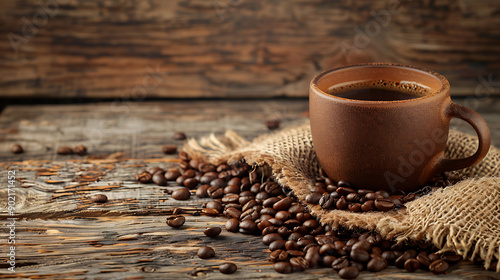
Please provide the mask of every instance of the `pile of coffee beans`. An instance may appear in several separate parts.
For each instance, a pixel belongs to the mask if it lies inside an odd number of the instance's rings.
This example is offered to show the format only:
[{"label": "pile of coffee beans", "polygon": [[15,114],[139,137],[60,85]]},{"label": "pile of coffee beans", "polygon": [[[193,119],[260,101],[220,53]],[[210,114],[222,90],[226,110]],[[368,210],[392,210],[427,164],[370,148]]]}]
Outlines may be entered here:
[{"label": "pile of coffee beans", "polygon": [[[135,176],[140,183],[160,182],[153,177],[162,175],[167,181],[174,182],[180,187],[172,193],[172,198],[179,200],[189,199],[191,194],[190,190],[196,189],[196,196],[203,198],[209,197],[213,199],[205,204],[201,214],[212,216],[225,215],[228,219],[225,226],[227,231],[247,234],[262,235],[262,242],[269,247],[270,253],[269,260],[275,263],[273,267],[278,273],[289,273],[315,267],[332,267],[342,279],[355,279],[361,271],[378,272],[392,265],[410,272],[422,269],[438,274],[445,273],[451,265],[461,260],[460,256],[450,253],[438,254],[436,248],[426,243],[404,244],[382,239],[380,235],[374,232],[361,232],[321,225],[295,197],[290,190],[279,185],[264,169],[254,168],[244,162],[240,162],[233,165],[221,164],[217,166],[190,158],[185,152],[180,152],[179,169],[164,170],[156,167]],[[391,194],[382,191],[356,190],[346,182],[335,182],[321,174],[306,201],[312,204],[319,204],[326,209],[339,209],[356,212],[367,211],[391,211],[414,199],[423,193],[407,194]],[[215,256],[215,251],[208,247],[202,247],[198,253],[201,258],[209,258]],[[208,236],[217,236],[222,230],[210,228],[203,232]],[[427,188],[439,186],[443,182],[438,182]],[[227,271],[232,271],[233,266],[228,265]]]}]

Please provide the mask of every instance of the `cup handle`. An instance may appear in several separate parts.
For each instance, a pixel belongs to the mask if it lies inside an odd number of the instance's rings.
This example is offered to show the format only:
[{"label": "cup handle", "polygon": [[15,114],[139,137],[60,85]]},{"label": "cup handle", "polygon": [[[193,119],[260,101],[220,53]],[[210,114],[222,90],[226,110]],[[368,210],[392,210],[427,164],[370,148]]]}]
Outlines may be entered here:
[{"label": "cup handle", "polygon": [[447,171],[462,169],[474,165],[484,158],[487,154],[491,144],[491,138],[490,131],[485,120],[476,112],[471,109],[455,103],[451,102],[447,114],[452,117],[461,119],[469,123],[474,129],[478,135],[479,145],[477,151],[471,156],[459,159],[448,159],[443,157],[439,160],[438,160],[436,168],[439,173]]}]

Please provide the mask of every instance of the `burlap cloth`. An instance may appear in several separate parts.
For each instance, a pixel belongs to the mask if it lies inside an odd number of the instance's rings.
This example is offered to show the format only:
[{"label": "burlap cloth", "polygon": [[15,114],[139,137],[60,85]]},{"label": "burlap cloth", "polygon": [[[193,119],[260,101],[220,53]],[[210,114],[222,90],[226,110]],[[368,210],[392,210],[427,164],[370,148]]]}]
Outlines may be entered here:
[{"label": "burlap cloth", "polygon": [[[312,205],[305,202],[305,197],[310,193],[309,189],[314,185],[314,180],[318,175],[319,165],[312,144],[312,139],[309,124],[289,128],[270,135],[263,135],[250,142],[244,139],[232,131],[227,131],[223,137],[208,136],[199,140],[190,139],[182,149],[193,156],[214,164],[244,160],[249,164],[268,165],[272,168],[273,174],[279,183],[292,189],[296,197],[305,205],[309,207],[311,214],[319,218],[322,224],[329,224],[335,227],[341,226],[353,229],[359,228],[378,231],[383,237],[399,241],[410,240],[426,240],[431,242],[443,251],[453,251],[467,259],[474,260],[482,259],[487,269],[493,261],[499,260],[500,248],[500,176],[500,152],[492,146],[485,159],[475,166],[458,171],[458,175],[468,178],[452,186],[441,189],[405,204],[406,208],[397,211],[356,213],[342,210],[324,210],[318,205]],[[474,136],[451,130],[448,142],[447,158],[459,158],[473,154],[477,147],[477,140]],[[500,273],[500,261],[495,270]]]}]

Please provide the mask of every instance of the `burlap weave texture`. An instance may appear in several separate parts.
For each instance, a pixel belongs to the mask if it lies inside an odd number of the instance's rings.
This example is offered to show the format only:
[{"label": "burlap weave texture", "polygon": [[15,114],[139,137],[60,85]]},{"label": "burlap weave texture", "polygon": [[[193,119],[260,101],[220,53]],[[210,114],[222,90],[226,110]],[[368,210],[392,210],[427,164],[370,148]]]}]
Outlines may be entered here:
[{"label": "burlap weave texture", "polygon": [[[320,206],[306,203],[305,198],[309,193],[319,172],[319,165],[313,147],[309,124],[285,129],[274,134],[260,136],[250,143],[232,131],[227,131],[223,137],[208,136],[199,140],[190,139],[183,149],[193,156],[215,164],[238,161],[244,159],[248,164],[269,165],[272,169],[273,174],[281,185],[291,188],[301,203],[308,206],[312,215],[319,217],[320,223],[346,227],[351,229],[358,228],[377,231],[386,238],[398,240],[428,240],[444,251],[453,251],[470,260],[479,259],[484,260],[485,267],[489,267],[491,262],[499,259],[500,251],[500,176],[500,152],[492,146],[485,159],[475,166],[458,171],[458,175],[469,178],[449,187],[436,191],[405,204],[406,208],[397,211],[356,213],[342,210],[324,210]],[[460,158],[474,153],[477,147],[477,140],[474,136],[451,130],[446,155],[451,158]],[[500,273],[500,261],[495,269]]]}]

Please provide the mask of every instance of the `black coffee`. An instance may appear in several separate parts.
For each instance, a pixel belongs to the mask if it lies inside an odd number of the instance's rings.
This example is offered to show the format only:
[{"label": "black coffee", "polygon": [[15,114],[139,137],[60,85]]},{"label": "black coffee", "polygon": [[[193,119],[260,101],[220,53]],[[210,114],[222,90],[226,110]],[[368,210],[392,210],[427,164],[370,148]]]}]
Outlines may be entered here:
[{"label": "black coffee", "polygon": [[345,91],[330,93],[333,95],[344,98],[357,100],[378,101],[388,101],[403,100],[414,99],[422,96],[413,93],[395,90],[394,89],[376,88],[359,88]]}]

